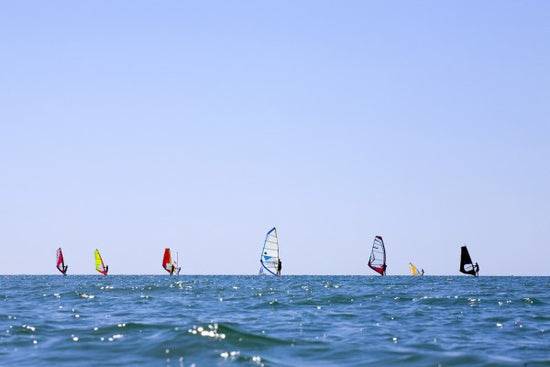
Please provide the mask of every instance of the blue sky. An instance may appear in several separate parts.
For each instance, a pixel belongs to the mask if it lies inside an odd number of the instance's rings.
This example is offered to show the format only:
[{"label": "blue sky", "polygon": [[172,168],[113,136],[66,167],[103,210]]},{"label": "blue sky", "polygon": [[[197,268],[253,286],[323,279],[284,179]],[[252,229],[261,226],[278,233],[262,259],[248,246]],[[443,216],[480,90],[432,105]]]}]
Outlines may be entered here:
[{"label": "blue sky", "polygon": [[408,274],[410,260],[429,274],[458,274],[460,246],[466,243],[484,275],[548,275],[550,232],[550,121],[550,3],[543,1],[391,1],[387,2],[269,1],[150,2],[146,1],[13,1],[0,4],[0,222],[0,245],[4,254],[0,274],[54,274],[56,247],[63,246],[70,273],[94,274],[93,250],[98,247],[113,274],[160,274],[163,248],[178,250],[183,274],[256,274],[265,232],[277,225],[285,274],[374,274],[366,265],[374,235],[383,235],[388,251],[388,274]]}]

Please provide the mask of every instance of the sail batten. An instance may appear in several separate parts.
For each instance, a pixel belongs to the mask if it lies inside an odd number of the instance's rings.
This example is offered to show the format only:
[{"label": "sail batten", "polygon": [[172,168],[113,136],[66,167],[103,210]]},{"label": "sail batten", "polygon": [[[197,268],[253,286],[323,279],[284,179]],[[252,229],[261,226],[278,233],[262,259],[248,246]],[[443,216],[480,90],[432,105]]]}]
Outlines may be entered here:
[{"label": "sail batten", "polygon": [[381,236],[375,236],[371,251],[370,258],[369,256],[368,266],[372,269],[378,273],[383,276],[386,275],[386,270],[387,266],[386,261],[386,253],[385,246],[383,240]]},{"label": "sail batten", "polygon": [[279,245],[276,227],[274,227],[267,232],[261,254],[260,259],[261,264],[259,274],[275,275],[280,275],[280,269],[281,263],[279,255]]}]

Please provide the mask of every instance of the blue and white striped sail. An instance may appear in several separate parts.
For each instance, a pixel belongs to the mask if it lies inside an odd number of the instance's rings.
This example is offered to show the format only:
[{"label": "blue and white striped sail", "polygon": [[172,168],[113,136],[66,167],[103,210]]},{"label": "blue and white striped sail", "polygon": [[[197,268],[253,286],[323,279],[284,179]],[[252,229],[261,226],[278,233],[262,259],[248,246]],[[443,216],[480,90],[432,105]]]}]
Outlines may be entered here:
[{"label": "blue and white striped sail", "polygon": [[276,228],[274,226],[266,235],[260,259],[261,265],[259,274],[273,275],[277,275],[277,269],[279,262],[279,246]]}]

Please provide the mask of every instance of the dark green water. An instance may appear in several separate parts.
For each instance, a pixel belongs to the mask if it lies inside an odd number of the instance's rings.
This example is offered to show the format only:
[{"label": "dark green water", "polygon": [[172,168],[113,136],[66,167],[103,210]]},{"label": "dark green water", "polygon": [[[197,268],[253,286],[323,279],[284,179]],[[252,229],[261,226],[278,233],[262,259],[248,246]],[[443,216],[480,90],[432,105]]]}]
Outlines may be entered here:
[{"label": "dark green water", "polygon": [[550,277],[482,277],[456,276],[452,277],[286,276],[280,278],[256,276],[182,276],[175,278],[160,276],[0,276],[0,365],[57,365],[78,366],[98,365],[210,366],[215,365],[282,366],[443,365],[550,365]]}]

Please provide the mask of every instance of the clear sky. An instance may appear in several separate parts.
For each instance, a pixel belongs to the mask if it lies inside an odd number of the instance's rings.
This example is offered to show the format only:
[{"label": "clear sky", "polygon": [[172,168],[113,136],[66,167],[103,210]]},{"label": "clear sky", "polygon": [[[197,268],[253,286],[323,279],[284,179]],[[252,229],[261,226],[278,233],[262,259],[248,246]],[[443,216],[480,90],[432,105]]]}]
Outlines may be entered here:
[{"label": "clear sky", "polygon": [[274,225],[278,230],[284,274],[374,274],[366,265],[375,234],[383,236],[388,250],[388,275],[409,274],[409,261],[431,274],[458,274],[460,246],[467,243],[473,260],[479,262],[482,275],[550,275],[550,1],[102,1],[88,1],[3,1],[0,5],[0,237],[1,274],[55,274],[55,251],[62,245],[70,273],[94,274],[93,249],[99,248],[112,274],[164,274],[160,264],[165,246],[178,250],[183,274],[256,274],[264,235]]}]

